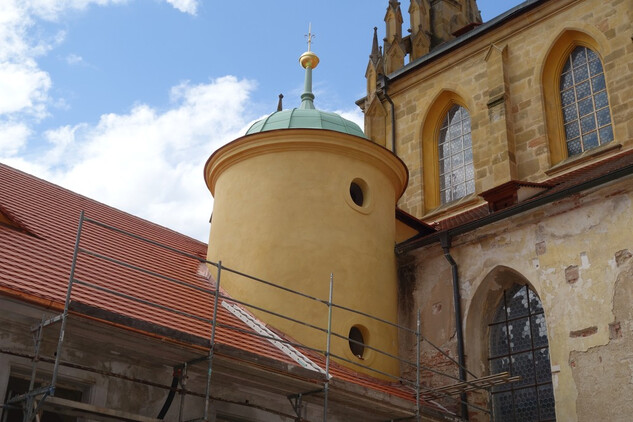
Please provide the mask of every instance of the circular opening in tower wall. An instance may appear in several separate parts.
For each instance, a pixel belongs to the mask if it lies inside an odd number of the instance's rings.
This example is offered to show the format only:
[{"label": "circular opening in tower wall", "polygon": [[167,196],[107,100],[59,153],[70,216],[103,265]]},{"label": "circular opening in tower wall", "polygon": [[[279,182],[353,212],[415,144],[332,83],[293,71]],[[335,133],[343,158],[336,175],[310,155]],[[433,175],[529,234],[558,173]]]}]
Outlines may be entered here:
[{"label": "circular opening in tower wall", "polygon": [[357,206],[362,207],[364,204],[364,197],[365,195],[363,190],[359,183],[356,180],[350,183],[350,196],[352,200]]},{"label": "circular opening in tower wall", "polygon": [[359,326],[352,326],[349,332],[349,346],[352,353],[355,356],[362,359],[365,351],[365,342],[362,330]]}]

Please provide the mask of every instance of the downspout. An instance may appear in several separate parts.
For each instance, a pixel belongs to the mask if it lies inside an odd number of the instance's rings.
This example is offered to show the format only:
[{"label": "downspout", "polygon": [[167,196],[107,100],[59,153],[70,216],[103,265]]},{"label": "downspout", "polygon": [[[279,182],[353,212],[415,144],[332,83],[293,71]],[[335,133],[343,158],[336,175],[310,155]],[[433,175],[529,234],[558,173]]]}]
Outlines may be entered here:
[{"label": "downspout", "polygon": [[381,92],[384,96],[384,97],[390,105],[391,113],[390,112],[391,118],[391,131],[392,149],[392,153],[397,156],[396,149],[396,128],[395,123],[396,125],[395,114],[395,106],[387,91],[389,78],[385,75],[380,75],[382,76],[381,81]]},{"label": "downspout", "polygon": [[[450,253],[451,239],[449,235],[445,231],[440,238],[441,246],[444,252],[444,256],[451,266],[453,293],[455,319],[457,342],[457,350],[459,366],[459,379],[466,382],[464,343],[462,322],[461,301],[459,286],[459,280],[457,264]],[[463,420],[468,420],[468,413],[467,396],[464,391],[460,396],[461,400],[461,412]]]}]

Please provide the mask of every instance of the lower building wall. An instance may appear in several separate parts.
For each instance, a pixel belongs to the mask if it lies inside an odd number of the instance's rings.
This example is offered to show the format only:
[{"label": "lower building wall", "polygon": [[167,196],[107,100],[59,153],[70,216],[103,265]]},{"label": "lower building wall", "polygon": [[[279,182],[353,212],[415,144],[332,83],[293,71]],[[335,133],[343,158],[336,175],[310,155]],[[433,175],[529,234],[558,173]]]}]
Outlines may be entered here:
[{"label": "lower building wall", "polygon": [[[450,251],[458,266],[467,368],[479,376],[488,375],[489,323],[503,296],[503,290],[515,284],[527,284],[541,299],[546,320],[557,421],[628,421],[633,409],[633,313],[631,305],[633,301],[633,185],[628,178],[539,208],[481,228],[453,239]],[[422,334],[455,357],[456,343],[450,267],[439,244],[433,244],[412,252],[401,260],[401,318],[411,320],[417,308],[422,311]],[[425,381],[430,385],[451,383],[450,379],[429,373]],[[431,363],[440,357],[433,348],[423,350],[422,361]],[[488,407],[488,394],[470,394],[470,401]],[[488,415],[473,410],[471,420],[488,420]],[[416,349],[411,344],[402,346],[405,352],[412,353]]]},{"label": "lower building wall", "polygon": [[[92,405],[153,418],[157,417],[166,400],[172,380],[174,366],[205,355],[186,348],[90,321],[70,318],[66,332],[62,356],[63,365],[59,369],[57,389],[77,391],[81,398],[72,398]],[[218,363],[217,376],[212,383],[212,399],[209,416],[211,421],[261,421],[290,422],[296,419],[291,405],[285,395],[276,393],[272,387],[274,381],[246,375],[237,370],[229,371]],[[31,327],[37,324],[44,314],[47,318],[55,314],[40,308],[0,297],[0,401],[4,403],[9,388],[16,385],[15,379],[23,379],[25,384],[30,378],[34,345]],[[186,387],[189,392],[182,400],[181,394],[176,394],[164,421],[194,420],[203,417],[207,364],[203,362],[189,368]],[[50,383],[53,366],[51,362],[59,335],[59,328],[52,324],[46,328],[41,355],[45,358],[38,366],[38,383],[45,385]],[[302,413],[311,420],[321,420],[322,405],[305,403]],[[9,412],[0,408],[0,420],[5,421],[3,412]],[[333,415],[331,420],[350,420]],[[71,421],[90,422],[80,418]],[[63,392],[58,391],[58,396],[64,399]]]},{"label": "lower building wall", "polygon": [[[206,350],[149,336],[101,322],[71,315],[67,321],[57,385],[56,396],[122,412],[153,418],[158,416],[169,394],[175,369],[190,361],[185,382],[186,395],[176,394],[163,420],[168,422],[200,420],[204,414],[208,367]],[[286,422],[323,420],[325,407],[321,375],[300,366],[235,349],[219,344],[215,351],[210,388],[209,422]],[[49,319],[58,313],[30,304],[0,296],[0,404],[4,404],[9,390],[16,394],[21,387],[25,392],[30,377],[34,344],[31,329],[44,318]],[[328,422],[375,422],[412,416],[415,412],[415,402],[334,377],[329,384],[327,415]],[[58,343],[59,323],[46,326],[41,350],[37,381],[42,386],[50,385],[53,368],[52,360]],[[424,408],[421,421],[443,421],[454,420],[437,410]],[[8,411],[0,406],[0,422],[22,421],[21,416],[13,414],[7,421]],[[43,422],[91,422],[82,418],[48,419],[45,414]],[[302,395],[298,405],[295,409],[297,395]],[[69,390],[72,397],[64,397]],[[294,395],[295,405],[290,400]]]}]

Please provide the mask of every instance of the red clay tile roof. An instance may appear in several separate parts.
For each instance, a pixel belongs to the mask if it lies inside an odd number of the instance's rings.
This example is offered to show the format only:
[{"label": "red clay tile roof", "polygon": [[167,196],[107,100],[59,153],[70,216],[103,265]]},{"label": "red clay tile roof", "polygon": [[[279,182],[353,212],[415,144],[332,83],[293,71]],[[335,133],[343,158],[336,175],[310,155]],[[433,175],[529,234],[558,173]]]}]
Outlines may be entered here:
[{"label": "red clay tile roof", "polygon": [[[187,312],[208,321],[188,317],[127,299],[82,285],[74,284],[72,297],[75,311],[80,313],[90,309],[93,315],[106,314],[116,315],[120,322],[140,321],[145,324],[164,328],[161,332],[167,337],[174,333],[184,334],[185,338],[210,339],[213,304],[213,295],[194,288],[213,290],[214,284],[199,274],[200,260],[206,257],[206,244],[85,197],[0,163],[0,206],[23,227],[22,231],[0,224],[0,293],[45,304],[54,309],[60,310],[65,300],[80,214],[83,209],[87,217],[189,254],[187,257],[104,228],[94,224],[84,223],[80,245],[82,249],[100,253],[155,273],[188,283],[195,287],[180,285],[141,271],[130,269],[85,253],[80,254],[75,272],[75,279],[116,290],[165,307]],[[279,361],[297,365],[294,361],[266,340],[251,334],[218,326],[215,340],[221,344]],[[413,391],[396,383],[383,382],[332,363],[331,375],[336,378],[413,401]],[[249,327],[222,306],[218,306],[218,323],[248,331]],[[301,350],[321,367],[325,368],[325,360],[322,354]]]},{"label": "red clay tile roof", "polygon": [[456,215],[441,220],[436,223],[436,227],[438,231],[446,230],[455,227],[459,226],[464,223],[476,220],[490,214],[489,207],[487,203],[465,211]]},{"label": "red clay tile roof", "polygon": [[567,186],[578,184],[604,176],[617,170],[633,164],[633,149],[629,149],[613,155],[608,156],[602,159],[594,161],[576,169],[554,177],[547,180],[548,184],[556,185],[555,189],[561,189]]}]

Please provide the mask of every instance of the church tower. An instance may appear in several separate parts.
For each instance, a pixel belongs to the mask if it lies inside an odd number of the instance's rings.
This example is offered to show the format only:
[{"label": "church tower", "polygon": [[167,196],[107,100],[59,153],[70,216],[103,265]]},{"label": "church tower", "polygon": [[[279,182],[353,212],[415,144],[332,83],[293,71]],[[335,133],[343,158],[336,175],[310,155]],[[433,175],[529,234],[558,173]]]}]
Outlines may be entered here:
[{"label": "church tower", "polygon": [[402,32],[402,27],[403,19],[400,7],[400,3],[396,0],[389,0],[389,4],[384,19],[386,26],[386,36],[384,40],[384,65],[386,73],[390,73],[403,66],[406,53],[403,43]]},{"label": "church tower", "polygon": [[[468,30],[471,25],[481,24],[481,16],[476,4],[476,0],[433,0],[431,3],[431,27],[433,39],[433,44],[437,45],[453,39],[460,32]],[[417,0],[410,0],[413,2]]]},{"label": "church tower", "polygon": [[[374,92],[376,87],[373,78],[382,71],[387,75],[399,69],[404,66],[406,56],[409,55],[409,61],[413,61],[427,54],[440,45],[472,29],[481,24],[481,16],[477,6],[476,0],[410,0],[408,11],[410,24],[409,35],[403,37],[402,32],[403,18],[399,0],[389,0],[384,18],[386,34],[384,41],[384,47],[382,52],[378,51],[376,30],[375,29],[367,75],[368,83],[368,98]],[[376,66],[381,58],[380,69]],[[375,72],[369,71],[372,66]]]},{"label": "church tower", "polygon": [[[321,328],[328,326],[328,296],[331,274],[333,274],[333,302],[337,304],[333,311],[331,352],[341,364],[376,377],[384,376],[353,364],[358,363],[387,374],[399,375],[398,360],[375,351],[380,350],[393,356],[398,356],[397,329],[366,315],[371,315],[386,321],[397,322],[397,270],[394,250],[396,202],[406,188],[408,173],[403,162],[386,149],[368,140],[356,124],[337,115],[315,109],[312,88],[312,72],[320,62],[308,45],[308,51],[301,56],[300,63],[305,70],[305,88],[300,107],[276,112],[252,125],[246,135],[220,148],[210,157],[205,166],[205,182],[215,198],[207,259],[228,267],[312,296],[320,301],[309,300],[224,271],[220,284],[233,298]],[[252,308],[253,312],[263,321],[291,337],[299,343],[318,350],[325,350],[327,337],[323,332]],[[356,348],[347,337],[357,339],[363,344]],[[355,314],[344,308],[361,311]]]},{"label": "church tower", "polygon": [[405,57],[409,55],[409,62],[414,61],[431,52],[435,48],[478,26],[481,22],[481,17],[475,0],[410,0],[408,11],[410,24],[409,35],[402,37],[403,19],[399,0],[389,0],[384,18],[386,30],[384,41],[384,47],[381,51],[378,45],[376,27],[374,31],[371,52],[365,76],[367,81],[367,96],[358,102],[365,115],[365,132],[370,139],[380,145],[388,147],[394,141],[388,136],[389,130],[393,131],[393,122],[389,123],[390,115],[390,97],[386,95],[385,85],[388,81],[388,76],[405,65]]},{"label": "church tower", "polygon": [[371,53],[369,57],[370,59],[366,70],[367,90],[368,94],[371,95],[375,93],[377,89],[378,78],[382,75],[384,75],[384,66],[382,54],[382,49],[378,46],[377,27],[374,27],[374,32]]},{"label": "church tower", "polygon": [[430,6],[428,0],[411,0],[409,10],[408,10],[410,17],[410,40],[411,48],[410,55],[412,61],[430,52],[431,42]]}]

